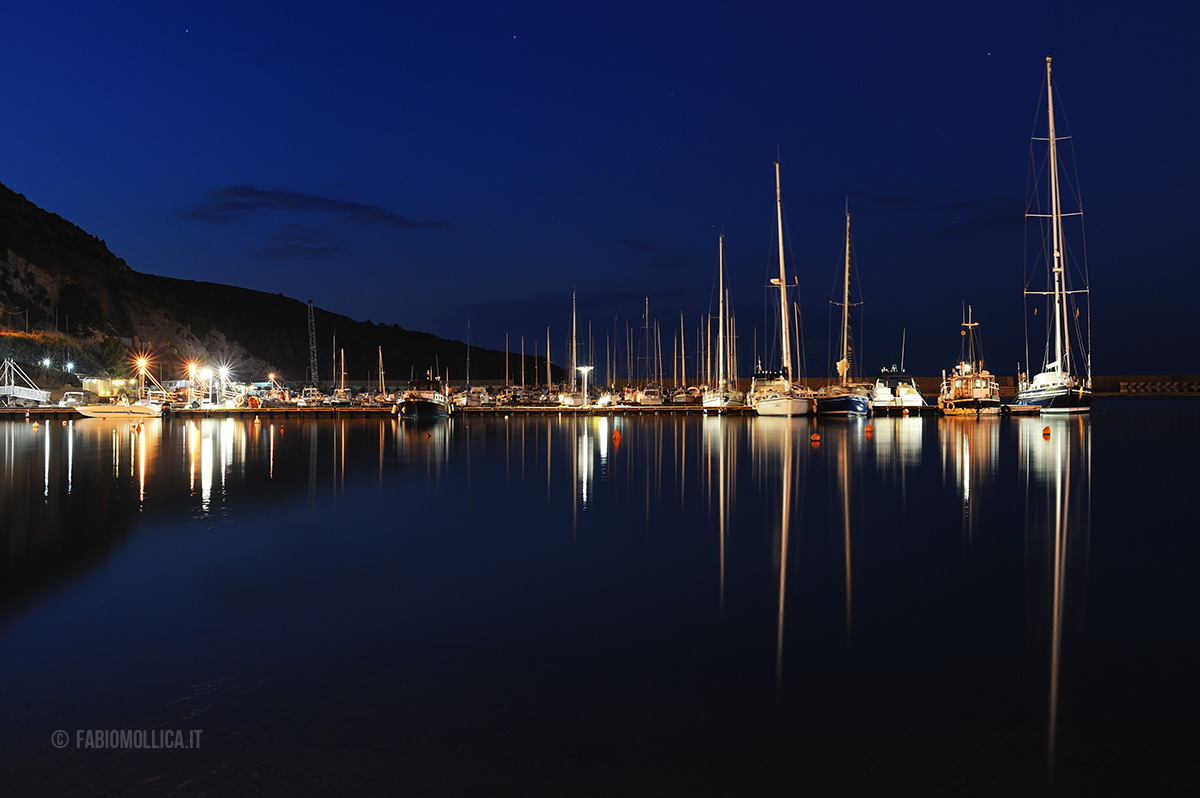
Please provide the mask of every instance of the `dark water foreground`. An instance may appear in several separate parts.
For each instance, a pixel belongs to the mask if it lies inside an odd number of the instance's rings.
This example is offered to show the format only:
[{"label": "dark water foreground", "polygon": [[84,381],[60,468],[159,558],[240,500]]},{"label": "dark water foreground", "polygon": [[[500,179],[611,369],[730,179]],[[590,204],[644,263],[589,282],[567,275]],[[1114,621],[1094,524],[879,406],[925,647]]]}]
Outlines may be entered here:
[{"label": "dark water foreground", "polygon": [[[879,419],[848,422],[742,418],[472,418],[419,425],[388,419],[261,424],[227,420],[0,425],[0,706],[0,786],[9,795],[1200,795],[1200,606],[1193,400],[1105,400],[1090,419]],[[188,747],[129,747],[96,731],[121,730]]]}]

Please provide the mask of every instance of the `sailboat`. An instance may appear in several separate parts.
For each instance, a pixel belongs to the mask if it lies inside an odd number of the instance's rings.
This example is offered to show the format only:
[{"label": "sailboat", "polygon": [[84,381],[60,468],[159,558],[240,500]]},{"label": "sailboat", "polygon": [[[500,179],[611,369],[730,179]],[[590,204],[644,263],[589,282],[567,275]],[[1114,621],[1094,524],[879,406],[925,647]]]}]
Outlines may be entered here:
[{"label": "sailboat", "polygon": [[340,364],[338,384],[332,395],[325,399],[325,405],[349,406],[352,402],[352,393],[346,383],[346,375],[344,359],[344,348],[340,352]]},{"label": "sailboat", "polygon": [[943,370],[943,379],[937,405],[945,415],[972,415],[995,414],[1002,411],[998,381],[985,369],[981,350],[976,341],[976,332],[979,325],[973,319],[971,307],[968,306],[967,321],[962,324],[964,340],[960,361],[948,377]]},{"label": "sailboat", "polygon": [[728,345],[726,341],[726,328],[725,291],[723,272],[723,234],[719,238],[719,260],[718,264],[719,286],[717,356],[718,355],[715,385],[705,390],[702,399],[702,404],[705,409],[714,409],[719,411],[726,407],[744,406],[744,398],[741,392],[737,391],[734,382],[730,380],[728,372]]},{"label": "sailboat", "polygon": [[567,368],[569,381],[566,391],[558,395],[558,403],[564,406],[573,407],[581,407],[587,404],[585,393],[576,389],[576,378],[579,365],[577,351],[578,347],[577,334],[576,299],[576,293],[572,292],[572,301],[571,336],[568,347],[568,364]]},{"label": "sailboat", "polygon": [[[1079,328],[1080,311],[1075,296],[1081,294],[1086,305],[1089,288],[1073,289],[1069,283],[1070,250],[1064,233],[1063,220],[1064,216],[1082,216],[1082,210],[1063,213],[1058,158],[1058,142],[1066,137],[1058,137],[1055,125],[1051,57],[1046,57],[1046,75],[1048,131],[1048,192],[1049,214],[1026,212],[1026,218],[1039,218],[1047,221],[1042,245],[1046,255],[1047,291],[1025,291],[1026,295],[1047,296],[1047,334],[1042,370],[1030,381],[1020,374],[1014,406],[1039,406],[1042,413],[1085,413],[1091,410],[1091,372],[1090,343]],[[1075,362],[1072,340],[1079,349],[1082,366]]]},{"label": "sailboat", "polygon": [[751,392],[757,414],[765,416],[803,416],[813,413],[812,392],[793,385],[792,381],[789,318],[789,304],[787,300],[787,282],[784,259],[781,197],[779,164],[775,161],[777,226],[779,257],[779,277],[770,281],[779,288],[781,365],[778,375],[760,382],[760,378],[768,375],[757,375]]},{"label": "sailboat", "polygon": [[839,376],[838,384],[825,387],[817,395],[817,411],[819,415],[858,416],[866,415],[870,406],[868,397],[872,386],[852,383],[849,374],[851,366],[850,321],[851,220],[848,209],[845,214],[846,220],[843,300],[840,304],[842,311],[840,358],[836,365]]}]

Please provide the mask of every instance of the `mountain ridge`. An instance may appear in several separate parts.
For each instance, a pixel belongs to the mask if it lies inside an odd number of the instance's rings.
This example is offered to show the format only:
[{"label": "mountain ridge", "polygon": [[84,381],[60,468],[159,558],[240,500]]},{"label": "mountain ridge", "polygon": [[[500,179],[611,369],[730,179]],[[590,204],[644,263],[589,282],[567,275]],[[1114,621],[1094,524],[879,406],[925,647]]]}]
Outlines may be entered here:
[{"label": "mountain ridge", "polygon": [[[106,243],[64,218],[41,208],[0,182],[0,309],[0,326],[18,338],[23,314],[25,333],[64,331],[79,342],[85,367],[102,371],[100,350],[109,339],[119,339],[128,347],[149,351],[163,379],[183,378],[183,363],[192,360],[231,365],[235,379],[264,380],[270,371],[291,383],[305,382],[309,371],[308,303],[276,293],[137,271],[108,248]],[[313,306],[320,382],[332,382],[342,352],[350,380],[378,379],[378,359],[382,348],[385,374],[423,374],[432,368],[459,381],[466,376],[467,346],[462,342],[390,324],[361,321]],[[520,370],[520,355],[471,347],[471,369],[480,382],[503,382],[507,359],[511,374]],[[525,368],[532,374],[544,374],[545,358],[526,357]],[[0,349],[21,350],[0,340]]]}]

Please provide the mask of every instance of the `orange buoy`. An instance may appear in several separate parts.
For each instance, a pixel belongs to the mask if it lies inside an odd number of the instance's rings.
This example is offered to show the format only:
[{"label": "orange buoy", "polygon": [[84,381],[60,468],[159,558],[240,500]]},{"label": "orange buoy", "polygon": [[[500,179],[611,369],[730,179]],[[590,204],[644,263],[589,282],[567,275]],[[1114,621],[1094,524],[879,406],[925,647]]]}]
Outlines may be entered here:
[{"label": "orange buoy", "polygon": [[864,429],[865,433],[869,434],[873,433],[873,425],[869,424],[867,424]]},{"label": "orange buoy", "polygon": [[1050,437],[1051,431],[1050,427],[1046,426],[1048,427],[1044,427],[1042,431],[1043,437],[1048,438]]},{"label": "orange buoy", "polygon": [[814,443],[818,443],[821,441],[821,437],[819,433],[814,433],[810,437],[810,441]]},{"label": "orange buoy", "polygon": [[613,431],[612,439],[615,444],[619,444],[622,438],[621,431],[617,429]]}]

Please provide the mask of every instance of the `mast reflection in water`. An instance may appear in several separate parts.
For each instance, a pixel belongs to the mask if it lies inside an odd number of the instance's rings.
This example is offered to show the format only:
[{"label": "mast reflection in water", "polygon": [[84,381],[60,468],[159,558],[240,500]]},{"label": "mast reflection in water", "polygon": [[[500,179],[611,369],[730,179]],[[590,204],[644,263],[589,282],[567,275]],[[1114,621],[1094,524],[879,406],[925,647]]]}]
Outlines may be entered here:
[{"label": "mast reflection in water", "polygon": [[[1199,600],[1189,586],[1198,549],[1184,505],[1185,475],[1127,466],[1166,461],[1186,413],[1179,404],[1113,404],[1087,419],[1036,419],[793,419],[764,417],[480,416],[435,421],[162,419],[140,425],[91,419],[67,425],[0,423],[0,515],[4,581],[0,618],[2,783],[21,793],[137,792],[139,784],[190,784],[189,790],[236,791],[256,775],[265,792],[292,793],[319,782],[335,792],[455,794],[1032,794],[1088,794],[1144,787],[1146,772],[1176,788],[1189,783]],[[198,750],[102,752],[50,747],[55,729],[204,729]]]},{"label": "mast reflection in water", "polygon": [[1026,538],[1036,598],[1033,603],[1037,629],[1047,643],[1047,739],[1048,771],[1053,775],[1056,757],[1065,642],[1069,632],[1080,629],[1087,562],[1091,498],[1090,419],[1085,417],[1046,419],[1050,423],[1041,430],[1029,423],[1020,428],[1020,462],[1026,497]]}]

